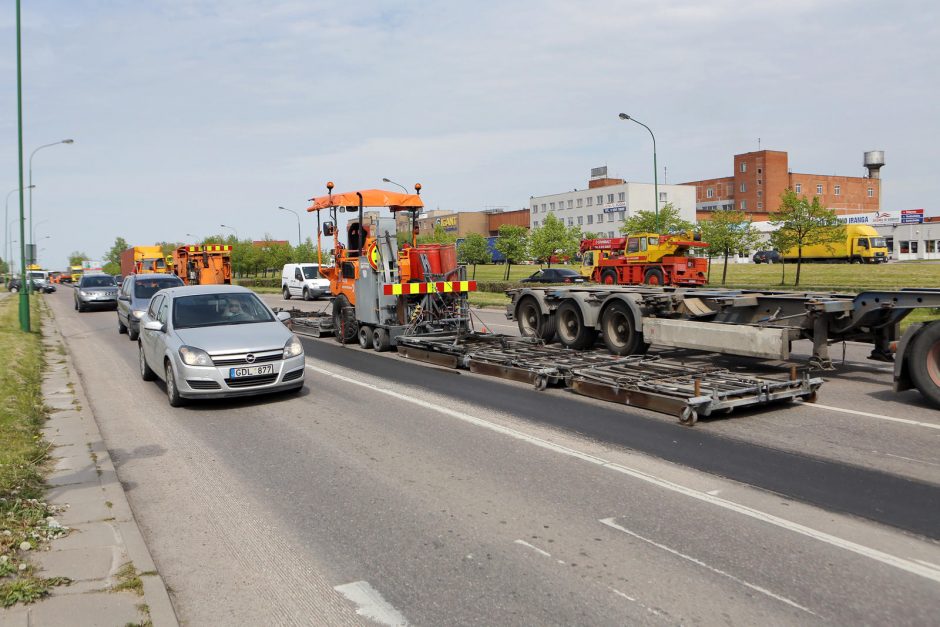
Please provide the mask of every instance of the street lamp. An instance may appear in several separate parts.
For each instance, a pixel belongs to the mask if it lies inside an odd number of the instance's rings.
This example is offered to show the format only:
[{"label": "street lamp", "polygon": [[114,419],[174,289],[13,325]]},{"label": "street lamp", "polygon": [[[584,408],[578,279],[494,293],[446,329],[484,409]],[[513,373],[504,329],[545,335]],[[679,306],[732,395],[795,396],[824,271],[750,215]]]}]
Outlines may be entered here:
[{"label": "street lamp", "polygon": [[237,240],[239,239],[237,231],[234,227],[228,226],[229,225],[220,224],[220,227],[229,229],[233,231]]},{"label": "street lamp", "polygon": [[301,226],[299,214],[295,210],[288,209],[282,206],[278,206],[278,209],[281,210],[288,211],[294,214],[297,219],[298,239],[298,247],[302,246],[301,245]]},{"label": "street lamp", "polygon": [[[33,186],[32,181],[32,161],[33,157],[39,150],[50,147],[62,144],[70,144],[74,143],[74,139],[65,139],[60,141],[48,144],[42,145],[37,148],[30,153],[29,164],[29,190],[29,221],[31,234],[33,233],[32,190]],[[30,243],[34,243],[31,235]]]},{"label": "street lamp", "polygon": [[656,147],[655,136],[650,128],[641,122],[624,113],[619,113],[619,119],[632,121],[642,126],[648,130],[653,140],[653,155],[654,177],[654,210],[656,231],[659,232],[659,206],[658,183],[658,172],[656,156]]},{"label": "street lamp", "polygon": [[[8,214],[8,208],[10,196],[14,193],[20,191],[20,188],[15,188],[6,194],[5,205],[4,223],[5,227],[4,241],[3,256],[7,263],[12,268],[10,256],[12,255],[12,250],[8,242],[10,239],[9,226],[17,220],[10,222]],[[31,184],[30,189],[35,186]]]},{"label": "street lamp", "polygon": [[36,240],[36,232],[39,226],[49,221],[49,217],[45,219],[41,220],[31,227],[32,228],[30,236],[30,240],[35,244]]},{"label": "street lamp", "polygon": [[404,193],[408,194],[408,190],[402,185],[398,183],[387,178],[382,178],[383,182],[393,184],[401,188],[404,192]]}]

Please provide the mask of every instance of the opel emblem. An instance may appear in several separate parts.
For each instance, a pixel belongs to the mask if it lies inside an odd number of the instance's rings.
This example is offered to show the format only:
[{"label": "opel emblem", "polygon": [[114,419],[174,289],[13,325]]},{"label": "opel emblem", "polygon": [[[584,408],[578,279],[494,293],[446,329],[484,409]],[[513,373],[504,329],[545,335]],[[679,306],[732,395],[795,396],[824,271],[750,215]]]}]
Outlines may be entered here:
[{"label": "opel emblem", "polygon": [[246,355],[246,359],[247,363],[254,363],[256,359],[255,355],[250,353]]}]

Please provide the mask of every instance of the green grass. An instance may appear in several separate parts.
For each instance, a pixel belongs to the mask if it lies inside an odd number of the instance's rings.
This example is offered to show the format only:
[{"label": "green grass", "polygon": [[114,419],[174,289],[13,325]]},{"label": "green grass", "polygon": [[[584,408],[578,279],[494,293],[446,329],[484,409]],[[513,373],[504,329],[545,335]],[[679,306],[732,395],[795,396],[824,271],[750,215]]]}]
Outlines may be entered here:
[{"label": "green grass", "polygon": [[[794,287],[796,264],[746,264],[728,264],[727,286],[759,288],[846,291],[858,292],[868,289],[880,289],[893,290],[905,287],[940,287],[940,264],[897,263],[872,265],[838,264],[802,264],[800,287]],[[723,264],[714,263],[711,270],[711,285],[720,286]],[[785,280],[781,281],[781,273],[785,271]]]},{"label": "green grass", "polygon": [[[0,301],[0,354],[4,355],[8,368],[0,379],[0,605],[8,607],[17,603],[30,603],[46,595],[50,587],[70,583],[66,578],[37,578],[20,545],[29,544],[30,551],[41,547],[50,539],[66,534],[68,530],[46,519],[57,511],[41,500],[44,492],[43,476],[49,445],[41,439],[40,429],[46,418],[41,392],[41,376],[43,365],[41,338],[37,332],[23,333],[18,327],[18,299],[10,297]],[[32,299],[31,321],[33,330],[38,331],[40,320],[39,299]]]},{"label": "green grass", "polygon": [[143,596],[143,584],[132,562],[127,562],[117,571],[116,575],[117,583],[112,587],[112,592],[131,591],[139,596]]}]

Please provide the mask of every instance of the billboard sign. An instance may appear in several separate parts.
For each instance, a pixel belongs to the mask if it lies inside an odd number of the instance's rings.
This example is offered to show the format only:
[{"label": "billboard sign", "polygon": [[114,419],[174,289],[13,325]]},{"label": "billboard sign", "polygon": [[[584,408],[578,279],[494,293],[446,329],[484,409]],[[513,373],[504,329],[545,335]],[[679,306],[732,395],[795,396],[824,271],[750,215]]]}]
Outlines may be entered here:
[{"label": "billboard sign", "polygon": [[608,173],[608,169],[606,165],[601,167],[596,167],[591,169],[591,178],[606,178]]},{"label": "billboard sign", "polygon": [[924,209],[917,209],[903,210],[900,212],[901,224],[920,224],[924,222]]}]

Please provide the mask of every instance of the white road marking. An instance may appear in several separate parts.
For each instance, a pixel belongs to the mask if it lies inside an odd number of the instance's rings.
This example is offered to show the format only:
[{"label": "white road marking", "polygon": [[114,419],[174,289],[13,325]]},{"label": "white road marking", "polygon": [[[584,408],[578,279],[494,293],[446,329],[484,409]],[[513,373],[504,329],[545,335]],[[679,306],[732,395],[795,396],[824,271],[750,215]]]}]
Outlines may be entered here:
[{"label": "white road marking", "polygon": [[619,596],[637,604],[642,608],[653,615],[660,616],[664,615],[659,611],[649,607],[640,602],[636,599],[616,589],[611,587],[610,590]]},{"label": "white road marking", "polygon": [[921,577],[940,583],[940,569],[930,568],[916,562],[838,537],[757,509],[702,492],[596,456],[545,440],[505,426],[455,410],[444,407],[386,388],[347,377],[307,363],[307,369],[352,385],[360,386],[427,409],[554,452],[612,470],[656,486],[723,508],[871,559]]},{"label": "white road marking", "polygon": [[808,407],[845,413],[878,419],[905,424],[940,430],[940,424],[936,424],[908,419],[894,417],[878,414],[824,405],[817,403],[808,403],[804,402],[803,406]]},{"label": "white road marking", "polygon": [[924,565],[935,569],[940,570],[940,566],[937,565],[927,561],[918,559],[914,560]]},{"label": "white road marking", "polygon": [[707,491],[706,494],[713,496],[717,496],[722,491],[719,489],[714,489],[716,490]]},{"label": "white road marking", "polygon": [[724,576],[755,591],[813,615],[819,616],[809,609],[793,601],[755,584],[749,582],[708,564],[698,559],[667,546],[640,535],[616,523],[614,518],[599,519],[602,524],[622,532],[704,568],[717,574]]},{"label": "white road marking", "polygon": [[[881,453],[885,456],[914,462],[934,466],[940,466],[940,464],[923,460],[893,454],[884,452],[886,453]],[[878,453],[878,451],[874,451],[872,452]]]},{"label": "white road marking", "polygon": [[551,557],[551,554],[521,539],[518,539],[513,542],[515,543],[524,546],[533,550],[542,555],[547,557]]},{"label": "white road marking", "polygon": [[366,581],[358,581],[347,584],[337,586],[333,588],[358,606],[357,614],[380,624],[398,627],[408,626],[408,622],[405,617],[384,599],[381,594],[377,591]]}]

